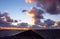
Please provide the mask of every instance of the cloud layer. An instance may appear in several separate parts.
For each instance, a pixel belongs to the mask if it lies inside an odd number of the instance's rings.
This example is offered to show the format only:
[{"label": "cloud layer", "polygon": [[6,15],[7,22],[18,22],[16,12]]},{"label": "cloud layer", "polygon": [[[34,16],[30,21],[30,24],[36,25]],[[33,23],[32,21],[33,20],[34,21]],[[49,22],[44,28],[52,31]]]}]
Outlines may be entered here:
[{"label": "cloud layer", "polygon": [[43,14],[42,16],[43,12],[43,11],[39,9],[35,8],[37,7],[32,7],[30,11],[26,10],[23,10],[23,12],[24,12],[28,15],[32,17],[34,19],[34,23],[37,24],[41,23],[40,22],[40,19],[44,19]]},{"label": "cloud layer", "polygon": [[[53,15],[55,15],[60,14],[60,0],[24,0],[28,3],[32,3],[35,2],[37,6],[38,7],[44,9],[44,10],[39,9],[35,8],[37,7],[32,7],[30,11],[26,10],[23,10],[23,12],[24,12],[28,15],[29,15],[34,19],[34,23],[37,24],[39,24],[45,26],[54,26],[52,25],[56,26],[54,25],[57,24],[59,26],[59,21],[58,23],[55,23],[57,22],[50,19],[44,20],[44,23],[41,22],[41,19],[44,19],[43,14],[47,12],[47,13]],[[43,11],[45,10],[46,11],[46,12]]]},{"label": "cloud layer", "polygon": [[25,1],[30,3],[35,2],[37,5],[37,7],[42,7],[44,9],[46,9],[44,10],[50,14],[60,14],[60,0],[27,0]]},{"label": "cloud layer", "polygon": [[13,22],[17,22],[17,20],[15,20],[11,19],[11,18],[8,14],[8,12],[3,12],[5,13],[0,13],[0,26],[12,26],[11,23]]}]

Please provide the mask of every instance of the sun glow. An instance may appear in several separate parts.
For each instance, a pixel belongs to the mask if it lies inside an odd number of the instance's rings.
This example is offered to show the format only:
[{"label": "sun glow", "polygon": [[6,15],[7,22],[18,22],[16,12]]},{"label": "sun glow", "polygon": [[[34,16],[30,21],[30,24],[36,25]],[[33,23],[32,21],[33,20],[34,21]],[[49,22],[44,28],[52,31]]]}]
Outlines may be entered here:
[{"label": "sun glow", "polygon": [[28,16],[32,17],[33,18],[32,19],[28,21],[29,26],[30,25],[34,25],[35,19],[34,21],[33,17],[35,17],[35,14],[31,12],[27,12],[29,11],[25,12]]},{"label": "sun glow", "polygon": [[[32,20],[29,20],[28,24],[30,25],[34,25],[35,20],[34,19],[30,19]],[[30,12],[26,12],[27,15],[33,17],[35,16],[35,14]]]},{"label": "sun glow", "polygon": [[26,12],[27,15],[33,17],[35,16],[34,13]]},{"label": "sun glow", "polygon": [[17,25],[19,23],[14,23],[13,21],[12,25]]},{"label": "sun glow", "polygon": [[32,3],[34,1],[32,0],[25,0],[26,3]]},{"label": "sun glow", "polygon": [[34,25],[34,19],[33,21],[32,19],[28,21],[29,26],[30,25]]}]

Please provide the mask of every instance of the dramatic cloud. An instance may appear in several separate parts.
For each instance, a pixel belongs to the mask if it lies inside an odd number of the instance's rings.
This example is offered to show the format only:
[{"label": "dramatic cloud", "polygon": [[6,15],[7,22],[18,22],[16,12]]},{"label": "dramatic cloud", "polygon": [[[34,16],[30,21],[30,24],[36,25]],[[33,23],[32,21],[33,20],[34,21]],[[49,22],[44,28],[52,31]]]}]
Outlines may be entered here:
[{"label": "dramatic cloud", "polygon": [[17,20],[15,20],[11,19],[11,18],[8,14],[8,12],[1,13],[0,11],[0,26],[12,26],[11,23],[13,22],[17,22]]},{"label": "dramatic cloud", "polygon": [[0,17],[0,26],[11,26],[10,23],[3,21]]},{"label": "dramatic cloud", "polygon": [[39,22],[41,21],[39,20],[44,18],[42,14],[43,14],[43,11],[34,7],[32,7],[30,11],[24,10],[22,11],[24,12],[28,15],[32,17],[34,19],[34,23],[37,24],[41,23]]},{"label": "dramatic cloud", "polygon": [[47,27],[54,25],[55,22],[53,20],[49,19],[45,20],[44,24],[45,23]]},{"label": "dramatic cloud", "polygon": [[11,18],[8,14],[8,12],[4,12],[3,14],[0,14],[0,18],[1,18],[8,22],[13,22],[13,18],[12,20]]},{"label": "dramatic cloud", "polygon": [[[60,14],[60,0],[25,0],[27,4],[28,3],[32,3],[35,2],[37,6],[37,7],[41,8],[41,9],[36,9],[38,8],[34,7],[29,11],[25,10],[22,11],[27,13],[27,15],[33,16],[31,17],[35,20],[34,23],[36,24],[40,24],[42,26],[50,26],[55,25],[59,26],[59,24],[60,22],[56,22],[50,19],[45,20],[42,24],[41,19],[43,19],[44,18],[42,13],[44,12],[42,11],[47,11],[43,13],[47,13],[46,12],[49,14],[54,15]],[[43,9],[44,10],[40,10],[42,9]]]},{"label": "dramatic cloud", "polygon": [[25,1],[30,3],[35,2],[36,3],[38,7],[42,7],[44,9],[46,9],[44,10],[50,14],[60,14],[60,0],[27,0]]}]

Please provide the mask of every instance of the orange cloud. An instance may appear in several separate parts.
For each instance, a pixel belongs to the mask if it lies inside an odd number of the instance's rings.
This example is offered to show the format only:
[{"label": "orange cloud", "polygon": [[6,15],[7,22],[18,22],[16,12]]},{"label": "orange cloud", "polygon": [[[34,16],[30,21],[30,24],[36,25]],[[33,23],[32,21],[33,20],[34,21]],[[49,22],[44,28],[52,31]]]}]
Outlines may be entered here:
[{"label": "orange cloud", "polygon": [[26,3],[31,3],[35,0],[25,0]]},{"label": "orange cloud", "polygon": [[43,15],[42,17],[43,11],[40,9],[35,8],[37,7],[32,7],[30,11],[24,10],[22,11],[25,12],[29,17],[30,15],[33,19],[33,21],[35,24],[39,24],[41,20],[39,19],[43,19]]},{"label": "orange cloud", "polygon": [[[30,3],[35,2],[37,6],[37,7],[41,7],[47,12],[50,14],[60,14],[60,0],[24,0],[28,3]],[[41,6],[42,4],[43,6],[44,7]]]}]

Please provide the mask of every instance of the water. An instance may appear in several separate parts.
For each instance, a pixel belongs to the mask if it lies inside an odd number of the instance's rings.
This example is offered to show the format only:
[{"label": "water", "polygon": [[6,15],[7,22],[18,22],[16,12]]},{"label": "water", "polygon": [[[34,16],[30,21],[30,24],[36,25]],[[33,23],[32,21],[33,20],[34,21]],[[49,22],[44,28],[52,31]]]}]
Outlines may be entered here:
[{"label": "water", "polygon": [[4,30],[0,30],[0,37],[8,36],[12,36],[23,32],[25,31],[19,30],[21,31],[15,30],[16,31],[11,30],[10,32],[10,30],[8,31]]}]

